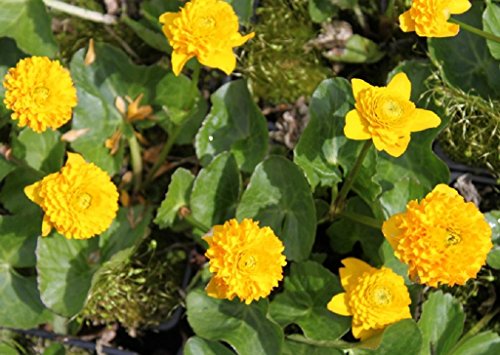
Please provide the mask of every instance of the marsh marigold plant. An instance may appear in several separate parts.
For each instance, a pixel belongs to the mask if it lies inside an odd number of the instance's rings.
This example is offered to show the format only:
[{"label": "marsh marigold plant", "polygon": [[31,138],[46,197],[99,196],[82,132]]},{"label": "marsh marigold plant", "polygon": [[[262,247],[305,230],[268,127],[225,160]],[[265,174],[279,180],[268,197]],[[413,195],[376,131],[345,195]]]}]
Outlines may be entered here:
[{"label": "marsh marigold plant", "polygon": [[30,57],[19,61],[14,68],[10,68],[2,83],[6,89],[4,103],[7,108],[13,111],[11,118],[17,120],[20,127],[28,126],[37,133],[44,132],[47,128],[56,129],[60,127],[70,120],[72,116],[72,109],[77,105],[77,93],[69,73],[57,60],[53,61],[46,57]]},{"label": "marsh marigold plant", "polygon": [[189,59],[196,57],[200,63],[208,67],[220,69],[229,75],[235,68],[236,60],[233,48],[241,45],[253,37],[254,32],[243,36],[238,32],[238,19],[231,5],[222,0],[191,0],[177,13],[168,12],[161,15],[159,19],[163,26],[163,31],[173,48],[171,60],[174,74],[178,75]]},{"label": "marsh marigold plant", "polygon": [[410,141],[410,133],[436,127],[440,124],[441,120],[436,114],[428,110],[416,108],[414,103],[410,101],[411,83],[405,73],[399,73],[393,77],[387,87],[379,87],[373,86],[360,79],[352,79],[352,87],[355,100],[355,108],[346,114],[346,123],[344,129],[344,133],[347,138],[355,140],[365,140],[372,139],[377,150],[386,152],[392,156],[399,157],[405,152]]},{"label": "marsh marigold plant", "polygon": [[103,232],[109,227],[116,216],[118,208],[118,194],[116,186],[112,183],[107,173],[92,163],[88,163],[78,154],[68,152],[68,158],[65,165],[59,172],[48,175],[40,181],[26,187],[24,191],[28,198],[40,206],[44,212],[44,216],[42,224],[42,236],[46,236],[54,229],[68,239],[88,239]]},{"label": "marsh marigold plant", "polygon": [[459,25],[448,22],[451,14],[460,14],[464,13],[470,9],[471,5],[470,1],[466,0],[413,0],[410,9],[399,16],[400,27],[403,32],[411,32],[415,31],[420,37],[447,37],[456,36],[460,29]]},{"label": "marsh marigold plant", "polygon": [[341,260],[344,267],[339,270],[342,286],[346,292],[335,295],[326,307],[332,312],[346,316],[352,316],[352,330],[354,337],[364,340],[381,332],[386,326],[411,317],[409,306],[411,302],[408,290],[404,283],[404,279],[388,268],[384,267],[377,269],[356,258],[348,258]]},{"label": "marsh marigold plant", "polygon": [[212,297],[231,300],[236,296],[247,304],[251,302],[268,296],[273,288],[277,286],[283,277],[282,270],[286,263],[283,244],[269,227],[259,227],[258,223],[250,219],[244,219],[240,224],[236,219],[231,219],[223,224],[214,226],[212,234],[203,238],[209,245],[205,255],[210,260],[209,268],[213,275],[206,289],[208,295]]},{"label": "marsh marigold plant", "polygon": [[393,216],[383,224],[383,233],[385,237],[392,246],[397,257],[409,266],[409,273],[411,278],[421,283],[436,287],[442,284],[452,286],[456,284],[463,285],[468,280],[475,277],[480,269],[485,264],[487,255],[492,247],[491,236],[491,228],[482,214],[473,203],[467,202],[452,188],[441,183],[419,203],[415,200],[409,202],[405,212]]}]

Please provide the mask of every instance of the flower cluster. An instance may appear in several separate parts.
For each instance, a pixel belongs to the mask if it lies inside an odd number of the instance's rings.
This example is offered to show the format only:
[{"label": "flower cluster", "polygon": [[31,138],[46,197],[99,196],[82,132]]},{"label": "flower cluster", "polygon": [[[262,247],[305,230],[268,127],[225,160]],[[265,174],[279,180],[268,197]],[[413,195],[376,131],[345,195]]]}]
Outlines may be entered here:
[{"label": "flower cluster", "polygon": [[411,318],[409,307],[411,300],[403,278],[395,273],[390,269],[385,267],[378,269],[372,267],[359,259],[349,258],[342,260],[344,267],[339,270],[342,286],[346,292],[335,295],[328,304],[327,307],[330,311],[341,315],[352,316],[352,330],[354,337],[364,340],[373,336],[382,331],[386,326],[407,318]]},{"label": "flower cluster", "polygon": [[352,79],[353,94],[356,101],[355,108],[347,113],[344,131],[347,138],[358,140],[372,139],[375,146],[378,150],[383,150],[397,158],[405,152],[410,141],[410,133],[420,131],[438,126],[442,120],[432,111],[417,108],[410,100],[411,88],[411,83],[405,73],[398,73],[390,82],[387,87],[374,87],[360,79]]},{"label": "flower cluster", "polygon": [[47,236],[53,228],[68,239],[87,239],[103,232],[109,227],[116,215],[118,208],[118,193],[116,187],[111,181],[107,173],[91,163],[87,163],[80,155],[73,153],[68,153],[68,158],[66,164],[59,172],[48,175],[40,181],[26,187],[24,191],[28,198],[40,206],[45,213],[42,224],[42,236]]},{"label": "flower cluster", "polygon": [[286,263],[285,256],[281,253],[285,250],[283,244],[269,227],[259,227],[258,223],[250,219],[245,219],[240,223],[233,218],[222,225],[213,226],[212,234],[203,238],[208,243],[209,247],[205,255],[210,259],[210,271],[214,274],[206,289],[209,295],[216,298],[225,298],[231,300],[236,296],[247,304],[262,297],[267,297],[271,291],[283,277],[282,270]]},{"label": "flower cluster", "polygon": [[410,277],[421,283],[436,287],[441,284],[454,285],[463,285],[469,278],[474,278],[486,260],[487,255],[492,247],[491,236],[491,228],[475,205],[470,202],[466,203],[462,197],[453,189],[446,185],[440,184],[419,203],[415,200],[408,203],[406,211],[393,216],[383,224],[383,231],[384,235],[393,248],[396,256],[409,266]]},{"label": "flower cluster", "polygon": [[12,119],[17,120],[20,127],[28,126],[36,132],[44,132],[47,128],[56,129],[62,126],[71,119],[73,107],[77,105],[77,94],[69,73],[58,61],[52,61],[46,57],[32,57],[20,60],[14,68],[10,68],[3,82],[6,91],[4,102],[7,108],[12,110]]},{"label": "flower cluster", "polygon": [[171,60],[174,74],[178,75],[189,59],[196,57],[200,63],[209,67],[220,69],[229,75],[235,68],[237,62],[232,48],[239,46],[254,37],[254,32],[243,36],[238,31],[238,19],[231,5],[222,0],[191,0],[177,13],[168,12],[161,15],[159,20],[163,25],[163,31],[173,48]]}]

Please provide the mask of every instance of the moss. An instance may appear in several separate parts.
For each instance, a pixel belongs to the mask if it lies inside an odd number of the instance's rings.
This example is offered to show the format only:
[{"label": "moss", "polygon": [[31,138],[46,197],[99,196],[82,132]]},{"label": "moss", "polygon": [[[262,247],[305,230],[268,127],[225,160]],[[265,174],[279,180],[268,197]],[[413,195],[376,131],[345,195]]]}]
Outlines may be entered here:
[{"label": "moss", "polygon": [[248,52],[243,64],[243,71],[249,79],[254,94],[259,98],[276,103],[283,102],[295,102],[301,95],[310,96],[319,83],[328,76],[331,71],[327,66],[323,66],[320,56],[315,50],[308,51],[304,48],[306,43],[317,34],[309,17],[307,6],[308,0],[263,0],[257,10],[256,24],[254,29],[256,36],[247,47]]},{"label": "moss", "polygon": [[179,293],[186,263],[186,252],[181,249],[173,249],[165,246],[161,248],[155,238],[143,244],[135,255],[131,257],[128,263],[110,267],[101,274],[97,283],[82,314],[87,323],[94,325],[108,325],[118,322],[133,335],[138,329],[155,326],[167,320],[173,311],[180,303]]},{"label": "moss", "polygon": [[439,142],[447,154],[453,159],[471,166],[488,168],[496,177],[500,178],[500,162],[498,148],[500,144],[500,113],[498,109],[500,102],[493,100],[487,100],[479,96],[464,92],[460,89],[447,85],[435,72],[428,82],[433,96],[445,109],[446,116],[450,118],[450,122],[439,137]]}]

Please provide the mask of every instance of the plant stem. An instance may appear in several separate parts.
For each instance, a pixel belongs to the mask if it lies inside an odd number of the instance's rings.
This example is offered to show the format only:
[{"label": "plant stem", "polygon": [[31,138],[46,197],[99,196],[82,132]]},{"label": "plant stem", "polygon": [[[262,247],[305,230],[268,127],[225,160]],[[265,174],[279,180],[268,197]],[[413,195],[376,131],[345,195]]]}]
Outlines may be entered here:
[{"label": "plant stem", "polygon": [[44,4],[52,9],[60,11],[65,13],[71,15],[87,20],[95,22],[102,23],[109,25],[114,25],[118,22],[116,17],[108,14],[104,14],[94,11],[81,8],[80,7],[65,3],[66,2],[55,0],[43,0]]},{"label": "plant stem", "polygon": [[359,223],[370,227],[376,229],[381,229],[382,225],[382,222],[377,220],[374,218],[343,210],[343,211],[339,212],[338,215]]},{"label": "plant stem", "polygon": [[495,317],[500,311],[500,310],[499,306],[494,310],[489,312],[480,319],[465,335],[461,338],[459,342],[455,344],[455,345],[450,353],[454,353],[454,350],[457,349],[464,343],[469,339],[481,331],[481,329],[487,325],[491,319]]},{"label": "plant stem", "polygon": [[495,42],[500,43],[500,37],[488,32],[486,32],[482,30],[462,22],[454,18],[449,18],[449,22],[459,25],[460,27],[461,28],[484,38]]},{"label": "plant stem", "polygon": [[142,181],[142,173],[143,167],[142,163],[141,150],[140,146],[134,133],[132,135],[128,140],[131,157],[131,162],[134,179],[134,193],[137,193],[140,189]]},{"label": "plant stem", "polygon": [[336,199],[332,203],[329,214],[331,218],[332,218],[342,210],[344,206],[346,197],[352,186],[362,166],[362,164],[368,152],[372,145],[372,141],[368,139],[364,144],[361,151],[358,156],[352,168],[349,172],[341,189]]},{"label": "plant stem", "polygon": [[210,230],[210,228],[206,226],[201,222],[194,218],[189,210],[187,212],[181,208],[179,212],[180,217],[184,220],[186,221],[192,226],[200,230],[204,233],[208,233]]},{"label": "plant stem", "polygon": [[169,153],[175,142],[177,137],[180,132],[182,126],[175,125],[171,133],[168,137],[166,142],[161,151],[155,163],[149,172],[146,179],[145,184],[148,185],[154,178],[156,173],[165,161]]}]

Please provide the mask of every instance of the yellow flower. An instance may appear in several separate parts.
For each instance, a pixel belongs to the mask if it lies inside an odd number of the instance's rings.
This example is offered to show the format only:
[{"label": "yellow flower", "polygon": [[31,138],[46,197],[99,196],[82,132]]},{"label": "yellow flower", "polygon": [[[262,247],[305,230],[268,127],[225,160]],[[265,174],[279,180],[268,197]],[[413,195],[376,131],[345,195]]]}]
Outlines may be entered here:
[{"label": "yellow flower", "polygon": [[352,330],[354,337],[364,340],[381,332],[386,326],[411,317],[409,306],[411,302],[409,294],[403,278],[395,273],[391,269],[384,267],[377,269],[356,258],[347,258],[341,261],[345,267],[339,270],[342,286],[346,292],[335,295],[326,307],[332,312],[346,316],[352,316]]},{"label": "yellow flower", "polygon": [[221,225],[214,225],[212,235],[202,238],[210,245],[205,255],[210,259],[210,271],[214,274],[206,289],[209,296],[217,298],[223,298],[231,300],[236,296],[247,304],[262,297],[267,297],[271,291],[283,279],[282,269],[286,264],[285,256],[281,253],[285,250],[283,244],[269,227],[259,228],[258,223],[250,219],[244,219],[240,224],[234,218]]},{"label": "yellow flower", "polygon": [[467,0],[413,0],[411,8],[399,17],[401,31],[410,32],[415,31],[419,36],[426,37],[448,37],[457,35],[459,31],[459,25],[447,22],[451,14],[461,14],[470,9],[471,3]]},{"label": "yellow flower", "polygon": [[387,87],[375,87],[359,79],[352,79],[352,87],[355,100],[355,109],[347,113],[344,133],[346,137],[355,140],[363,140],[372,139],[377,150],[384,150],[392,156],[397,157],[404,153],[410,141],[410,133],[436,127],[440,124],[441,120],[436,114],[429,110],[419,109],[410,101],[411,83],[405,73],[399,73],[393,77]]},{"label": "yellow flower", "polygon": [[248,40],[254,37],[254,32],[243,37],[238,31],[238,19],[232,7],[227,2],[220,0],[191,0],[177,13],[168,12],[161,15],[159,19],[163,26],[163,31],[173,48],[171,61],[174,74],[178,76],[187,61],[193,57],[197,57],[200,63],[209,67],[220,69],[229,75],[235,68],[237,62],[232,48],[242,45]]},{"label": "yellow flower", "polygon": [[492,247],[491,236],[492,232],[490,227],[483,216],[473,203],[467,202],[453,189],[441,183],[419,203],[415,200],[408,202],[406,212],[394,215],[384,223],[382,228],[384,235],[393,248],[396,256],[403,262],[408,264],[410,277],[421,283],[436,287],[440,284],[455,285],[463,285],[467,280],[476,276],[481,267],[485,263],[487,255]]},{"label": "yellow flower", "polygon": [[73,107],[77,105],[77,94],[68,70],[62,67],[59,61],[52,61],[46,57],[33,57],[20,60],[14,68],[10,68],[2,84],[6,88],[4,103],[8,109],[12,110],[12,119],[17,120],[20,127],[28,126],[36,132],[44,132],[47,128],[56,129],[63,125],[71,119]]},{"label": "yellow flower", "polygon": [[68,153],[68,158],[66,164],[59,172],[48,175],[40,181],[28,186],[24,190],[28,198],[40,206],[44,212],[42,227],[42,236],[47,236],[53,228],[68,239],[87,239],[103,232],[109,227],[116,215],[118,208],[118,193],[116,187],[111,181],[107,173],[91,163],[87,163],[80,155],[73,153]]}]

